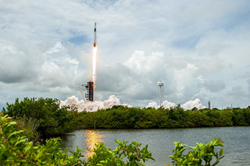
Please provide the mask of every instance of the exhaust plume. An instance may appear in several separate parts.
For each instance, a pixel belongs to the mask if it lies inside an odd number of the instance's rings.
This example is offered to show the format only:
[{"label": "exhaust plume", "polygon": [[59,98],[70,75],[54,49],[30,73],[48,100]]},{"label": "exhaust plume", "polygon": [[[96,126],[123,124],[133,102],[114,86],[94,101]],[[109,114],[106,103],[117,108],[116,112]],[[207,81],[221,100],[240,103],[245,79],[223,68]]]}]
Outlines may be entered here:
[{"label": "exhaust plume", "polygon": [[[126,104],[121,104],[119,99],[114,96],[116,95],[111,95],[108,100],[101,101],[87,102],[80,100],[75,96],[68,97],[65,101],[60,101],[60,106],[70,106],[70,108],[74,108],[78,109],[78,112],[86,111],[89,112],[94,112],[100,109],[106,109],[111,108],[116,105],[120,105],[125,107],[129,107],[129,108],[133,107],[133,106]],[[201,99],[196,98],[198,99],[188,101],[180,106],[185,110],[189,110],[195,107],[199,109],[207,108],[205,107],[207,106],[203,106],[200,100]],[[165,101],[162,102],[161,106],[166,109],[175,107],[177,105],[176,104],[165,100]],[[148,108],[154,108],[158,109],[160,106],[155,102],[151,102],[145,107]]]}]

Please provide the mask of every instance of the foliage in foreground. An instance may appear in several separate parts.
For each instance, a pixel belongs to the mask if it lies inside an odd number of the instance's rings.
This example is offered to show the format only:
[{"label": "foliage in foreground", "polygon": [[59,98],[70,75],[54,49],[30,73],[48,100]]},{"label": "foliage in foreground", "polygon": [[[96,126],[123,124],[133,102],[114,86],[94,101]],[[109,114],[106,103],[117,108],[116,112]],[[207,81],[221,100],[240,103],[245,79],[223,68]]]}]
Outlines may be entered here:
[{"label": "foliage in foreground", "polygon": [[[21,165],[26,166],[31,165],[40,166],[44,165],[55,166],[61,165],[68,166],[78,166],[82,165],[87,166],[107,166],[111,165],[116,166],[143,166],[148,159],[154,160],[149,150],[147,144],[144,148],[140,149],[141,144],[134,142],[127,144],[128,142],[116,140],[118,144],[115,150],[109,149],[102,143],[96,144],[96,149],[94,149],[95,154],[86,161],[80,158],[85,157],[81,154],[82,150],[77,147],[76,152],[70,151],[71,155],[67,155],[67,150],[63,151],[60,148],[59,138],[55,138],[47,140],[45,145],[36,146],[31,142],[27,142],[25,136],[21,136],[22,130],[18,131],[13,127],[17,122],[8,122],[7,118],[5,117],[0,118],[0,165]],[[219,139],[213,139],[209,144],[199,144],[195,147],[191,147],[192,150],[185,155],[182,154],[185,149],[185,145],[180,144],[180,142],[175,143],[174,156],[170,156],[172,159],[172,163],[177,166],[200,165],[205,161],[205,165],[210,165],[213,156],[217,157],[213,165],[217,165],[221,158],[224,150],[220,150],[219,154],[214,151],[214,146],[224,146],[222,141]]]},{"label": "foliage in foreground", "polygon": [[119,146],[115,150],[109,149],[102,143],[96,144],[95,154],[92,158],[91,156],[88,161],[81,160],[81,157],[85,157],[81,154],[82,150],[77,147],[76,152],[70,151],[71,154],[68,156],[67,151],[62,151],[60,148],[59,138],[55,138],[46,140],[46,145],[41,145],[37,146],[32,143],[34,142],[26,142],[25,136],[21,136],[22,130],[18,131],[13,127],[17,122],[8,122],[6,117],[0,118],[0,165],[22,165],[26,166],[31,165],[39,166],[43,165],[56,166],[60,165],[69,166],[83,165],[87,166],[98,165],[107,165],[127,166],[138,165],[144,165],[144,162],[150,159],[154,160],[149,150],[147,148],[147,144],[144,148],[140,149],[141,144],[134,142],[127,145],[127,142],[123,141],[116,140]]},{"label": "foliage in foreground", "polygon": [[[174,154],[174,156],[170,156],[168,157],[172,158],[172,163],[177,166],[182,166],[197,165],[201,166],[204,162],[205,166],[212,166],[217,165],[224,156],[223,155],[223,149],[220,150],[218,154],[218,152],[215,152],[215,147],[218,146],[224,146],[223,141],[219,138],[217,139],[212,139],[212,141],[208,143],[204,144],[200,143],[196,143],[197,146],[195,147],[190,147],[191,150],[185,155],[183,155],[183,152],[187,149],[184,147],[188,146],[184,144],[180,144],[180,142],[174,142],[175,146],[173,150]],[[211,163],[213,156],[217,159],[216,160],[212,165]]]},{"label": "foliage in foreground", "polygon": [[110,149],[110,147],[108,150],[104,143],[100,142],[99,144],[96,144],[96,149],[94,149],[95,154],[91,157],[88,160],[88,165],[93,166],[91,165],[96,165],[111,166],[109,165],[116,166],[144,166],[145,161],[149,159],[154,160],[153,156],[152,155],[148,149],[148,145],[147,144],[144,148],[140,149],[141,144],[133,141],[131,144],[127,145],[127,141],[120,142],[119,140],[115,140],[118,145],[115,150]]},{"label": "foliage in foreground", "polygon": [[20,132],[21,136],[25,136],[29,139],[27,140],[34,140],[34,138],[39,138],[40,136],[41,135],[37,132],[37,128],[38,128],[40,124],[38,120],[30,118],[23,117],[19,118],[18,118],[14,120],[18,123],[15,126],[15,127],[17,131],[22,130],[24,131],[21,134]]}]

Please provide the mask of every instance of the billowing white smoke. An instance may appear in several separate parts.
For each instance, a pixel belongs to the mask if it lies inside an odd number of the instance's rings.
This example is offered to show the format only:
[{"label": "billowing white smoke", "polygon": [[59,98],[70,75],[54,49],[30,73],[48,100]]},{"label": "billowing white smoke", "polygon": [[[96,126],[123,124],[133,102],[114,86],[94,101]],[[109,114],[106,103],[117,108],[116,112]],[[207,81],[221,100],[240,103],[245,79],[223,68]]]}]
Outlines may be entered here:
[{"label": "billowing white smoke", "polygon": [[165,109],[173,107],[177,106],[176,105],[175,103],[169,102],[165,100],[166,101],[163,101],[162,105]]},{"label": "billowing white smoke", "polygon": [[65,101],[61,101],[60,104],[60,106],[71,106],[69,107],[75,106],[78,110],[78,112],[83,112],[81,111],[86,110],[88,112],[94,112],[100,109],[106,109],[111,108],[116,105],[121,105],[127,107],[133,107],[127,104],[121,104],[119,99],[114,96],[116,95],[111,95],[108,100],[103,101],[85,102],[82,100],[79,101],[77,97],[75,96],[68,97]]},{"label": "billowing white smoke", "polygon": [[[129,108],[133,106],[131,106],[127,104],[121,104],[119,99],[114,96],[116,95],[111,95],[108,100],[102,101],[86,102],[86,103],[82,100],[78,101],[80,100],[75,96],[68,97],[65,101],[60,101],[60,106],[70,106],[71,108],[75,106],[78,110],[78,112],[83,112],[81,111],[85,110],[88,112],[94,112],[100,109],[106,109],[111,108],[116,105],[121,105]],[[195,107],[199,109],[201,109],[206,108],[206,107],[202,105],[201,101],[198,98],[192,101],[193,100],[191,100],[181,105],[182,108],[184,108],[184,110],[188,110],[193,108]],[[166,109],[167,108],[175,107],[176,105],[176,104],[165,100],[165,101],[162,102],[161,106]],[[148,108],[159,108],[159,105],[155,102],[151,102],[145,107]]]},{"label": "billowing white smoke", "polygon": [[155,102],[151,102],[145,107],[148,108],[157,108],[155,109],[159,108],[159,105]]},{"label": "billowing white smoke", "polygon": [[[165,101],[162,102],[161,106],[166,109],[169,108],[177,106],[176,105],[176,104],[165,100]],[[145,107],[148,108],[156,108],[156,109],[160,107],[156,102],[151,102]]]},{"label": "billowing white smoke", "polygon": [[201,99],[196,98],[195,100],[191,101],[191,100],[181,105],[182,108],[184,108],[184,110],[189,110],[194,108],[195,107],[199,109],[202,109],[207,107],[203,106],[200,100]]},{"label": "billowing white smoke", "polygon": [[[185,110],[189,110],[194,108],[195,107],[199,109],[202,109],[207,107],[203,106],[200,100],[201,99],[196,98],[198,99],[193,100],[193,101],[191,100],[181,105],[181,107]],[[176,104],[165,100],[165,101],[162,102],[161,106],[166,109],[168,108],[175,107],[176,105]],[[150,103],[145,107],[148,108],[156,108],[156,109],[160,107],[156,102],[152,102]]]}]

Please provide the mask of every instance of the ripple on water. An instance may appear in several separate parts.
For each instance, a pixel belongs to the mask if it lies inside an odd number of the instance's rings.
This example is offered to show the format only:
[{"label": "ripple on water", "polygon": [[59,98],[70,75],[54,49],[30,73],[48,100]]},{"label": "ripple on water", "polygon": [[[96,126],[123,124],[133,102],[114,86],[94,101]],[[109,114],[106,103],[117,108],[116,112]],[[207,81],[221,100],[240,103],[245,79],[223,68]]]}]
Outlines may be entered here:
[{"label": "ripple on water", "polygon": [[75,150],[77,146],[85,151],[85,158],[93,155],[94,144],[100,141],[104,143],[109,148],[113,149],[118,145],[115,143],[115,139],[119,139],[121,141],[136,141],[142,143],[142,146],[148,145],[151,152],[156,161],[147,161],[146,164],[148,166],[158,165],[171,164],[171,160],[168,155],[172,155],[172,150],[174,147],[174,142],[182,141],[180,142],[189,146],[195,146],[195,142],[203,143],[211,141],[211,137],[216,138],[214,137],[220,138],[225,142],[224,153],[225,157],[221,161],[220,165],[226,165],[239,166],[250,165],[250,127],[216,127],[214,128],[202,128],[180,129],[149,129],[143,130],[139,129],[137,130],[133,129],[129,130],[78,130],[72,133],[75,135],[69,135],[62,138],[62,148],[68,147],[69,150]]}]

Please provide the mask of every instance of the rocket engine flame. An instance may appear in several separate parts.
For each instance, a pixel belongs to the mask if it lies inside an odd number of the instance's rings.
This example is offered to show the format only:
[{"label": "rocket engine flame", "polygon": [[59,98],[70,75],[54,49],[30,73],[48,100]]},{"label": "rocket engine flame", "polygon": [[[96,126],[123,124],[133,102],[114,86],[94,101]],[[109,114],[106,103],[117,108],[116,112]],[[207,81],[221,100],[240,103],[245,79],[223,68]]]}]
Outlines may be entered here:
[{"label": "rocket engine flame", "polygon": [[94,83],[94,89],[96,86],[96,57],[97,53],[97,49],[96,45],[93,49],[93,66],[92,79]]}]

